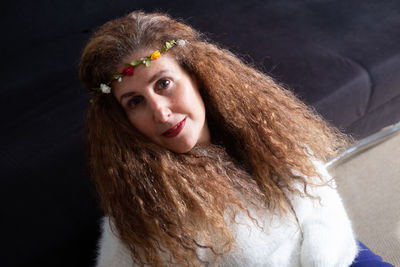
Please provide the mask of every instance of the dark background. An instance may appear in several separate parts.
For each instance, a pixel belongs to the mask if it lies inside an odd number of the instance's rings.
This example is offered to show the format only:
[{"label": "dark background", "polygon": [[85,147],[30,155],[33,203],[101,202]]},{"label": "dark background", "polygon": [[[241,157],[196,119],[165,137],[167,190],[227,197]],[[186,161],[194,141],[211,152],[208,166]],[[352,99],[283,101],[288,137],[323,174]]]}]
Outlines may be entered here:
[{"label": "dark background", "polygon": [[4,247],[1,266],[92,266],[95,258],[95,247],[99,233],[98,226],[101,215],[94,191],[87,176],[84,158],[83,135],[84,118],[89,102],[89,96],[79,83],[77,71],[81,51],[93,31],[106,21],[136,9],[167,12],[176,18],[181,18],[216,42],[225,46],[249,63],[269,74],[295,92],[303,100],[314,107],[330,122],[357,138],[363,138],[390,124],[400,121],[400,1],[345,0],[227,1],[159,1],[155,0],[137,1],[42,1],[14,1],[3,4],[0,12],[1,28],[1,93],[0,104],[1,136],[0,143],[2,239]]}]

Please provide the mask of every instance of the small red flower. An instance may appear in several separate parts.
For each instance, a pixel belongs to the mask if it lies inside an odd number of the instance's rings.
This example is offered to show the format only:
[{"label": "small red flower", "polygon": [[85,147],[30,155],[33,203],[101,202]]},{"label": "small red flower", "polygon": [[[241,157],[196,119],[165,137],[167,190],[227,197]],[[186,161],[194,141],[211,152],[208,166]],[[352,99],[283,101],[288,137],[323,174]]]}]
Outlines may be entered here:
[{"label": "small red flower", "polygon": [[122,75],[125,76],[133,76],[134,72],[134,70],[133,66],[129,66],[127,67],[122,70]]}]

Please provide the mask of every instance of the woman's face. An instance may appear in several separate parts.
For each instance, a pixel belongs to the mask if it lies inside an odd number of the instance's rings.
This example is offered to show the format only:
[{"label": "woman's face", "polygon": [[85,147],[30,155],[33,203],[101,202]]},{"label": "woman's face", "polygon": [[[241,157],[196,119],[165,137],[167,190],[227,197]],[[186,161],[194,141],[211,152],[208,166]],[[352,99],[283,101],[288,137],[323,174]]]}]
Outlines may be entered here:
[{"label": "woman's face", "polygon": [[[184,70],[180,66],[174,58],[167,54],[151,62],[151,66],[140,65],[135,67],[133,76],[124,76],[121,82],[114,82],[113,87],[113,94],[125,111],[130,122],[137,130],[154,142],[172,151],[179,153],[184,153],[189,151],[197,144],[205,144],[210,142],[210,135],[207,123],[205,117],[205,107],[202,99],[199,93],[197,85],[194,79]],[[150,53],[134,54],[127,62],[145,56]],[[120,68],[121,70],[125,67],[121,64]]]}]

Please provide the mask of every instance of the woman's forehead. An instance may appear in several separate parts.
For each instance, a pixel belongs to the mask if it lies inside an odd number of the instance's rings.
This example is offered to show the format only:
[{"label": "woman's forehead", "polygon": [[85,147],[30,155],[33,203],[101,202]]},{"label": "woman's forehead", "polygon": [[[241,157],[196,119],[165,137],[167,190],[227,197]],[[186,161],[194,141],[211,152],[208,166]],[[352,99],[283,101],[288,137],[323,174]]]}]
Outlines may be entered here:
[{"label": "woman's forehead", "polygon": [[[184,71],[172,55],[166,54],[157,59],[152,61],[149,67],[143,64],[136,66],[133,70],[133,75],[129,77],[124,77],[121,82],[115,81],[114,84],[114,93],[117,98],[128,91],[138,89],[151,83],[155,80],[163,75],[172,75],[178,78],[184,73]],[[122,69],[126,66],[124,64],[121,69]]]}]

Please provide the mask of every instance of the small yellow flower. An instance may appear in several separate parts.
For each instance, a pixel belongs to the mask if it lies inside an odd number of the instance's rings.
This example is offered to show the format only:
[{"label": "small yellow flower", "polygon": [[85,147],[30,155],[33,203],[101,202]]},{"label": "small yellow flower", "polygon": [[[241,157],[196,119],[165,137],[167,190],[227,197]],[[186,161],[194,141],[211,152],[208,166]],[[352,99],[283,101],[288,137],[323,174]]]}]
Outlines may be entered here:
[{"label": "small yellow flower", "polygon": [[161,55],[159,50],[157,50],[153,52],[150,56],[151,60],[153,60],[159,58]]}]

